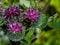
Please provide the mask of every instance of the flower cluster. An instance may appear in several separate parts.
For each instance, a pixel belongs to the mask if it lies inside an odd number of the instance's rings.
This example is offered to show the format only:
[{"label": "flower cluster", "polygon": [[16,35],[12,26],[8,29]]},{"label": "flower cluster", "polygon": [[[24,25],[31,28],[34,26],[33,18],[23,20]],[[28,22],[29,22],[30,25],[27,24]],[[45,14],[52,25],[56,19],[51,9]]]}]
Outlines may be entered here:
[{"label": "flower cluster", "polygon": [[[7,10],[6,9],[4,14],[5,17],[5,19],[10,20],[10,19],[13,19],[14,21],[12,22],[12,21],[9,21],[9,23],[8,23],[8,30],[10,30],[11,32],[15,32],[15,33],[18,32],[22,30],[22,28],[23,27],[22,24],[15,21],[15,17],[16,19],[19,17],[20,19],[19,21],[21,21],[20,15],[21,16],[22,13],[21,10],[17,7],[16,6],[11,6],[10,8],[7,9]],[[33,22],[33,21],[36,21],[38,19],[38,10],[32,8],[27,9],[24,14],[26,15],[25,15],[23,20],[25,19],[25,17],[27,17],[26,19],[29,19],[30,21],[27,21],[29,23],[32,21]],[[3,10],[0,8],[0,12],[2,12]],[[26,25],[29,25],[26,23]],[[25,21],[26,22],[26,21]]]}]

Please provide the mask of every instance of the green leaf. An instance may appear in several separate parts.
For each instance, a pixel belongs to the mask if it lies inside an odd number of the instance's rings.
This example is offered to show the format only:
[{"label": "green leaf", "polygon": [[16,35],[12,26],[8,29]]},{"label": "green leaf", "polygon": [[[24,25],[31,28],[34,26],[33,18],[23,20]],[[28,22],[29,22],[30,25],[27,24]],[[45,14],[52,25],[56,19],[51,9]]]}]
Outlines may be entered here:
[{"label": "green leaf", "polygon": [[4,18],[0,13],[0,26],[2,26],[5,22]]},{"label": "green leaf", "polygon": [[15,41],[21,41],[19,40],[23,39],[24,35],[23,32],[14,33],[12,32],[7,32],[7,36],[8,36],[10,40]]},{"label": "green leaf", "polygon": [[60,18],[58,18],[58,14],[55,14],[53,18],[52,16],[52,21],[48,23],[48,27],[49,26],[55,29],[60,30]]},{"label": "green leaf", "polygon": [[34,30],[28,30],[30,31],[26,34],[25,39],[28,43],[26,44],[29,45],[30,45],[31,41],[33,37],[33,34]]},{"label": "green leaf", "polygon": [[18,3],[20,1],[18,0],[14,0],[14,3]]},{"label": "green leaf", "polygon": [[33,9],[36,5],[35,6],[35,1],[34,0],[30,0],[31,7],[33,7]]},{"label": "green leaf", "polygon": [[24,6],[28,8],[30,7],[30,2],[26,0],[19,0],[20,4],[20,5]]},{"label": "green leaf", "polygon": [[12,4],[13,3],[9,0],[3,0],[2,3],[3,4],[2,7],[3,5],[7,6],[11,6]]}]

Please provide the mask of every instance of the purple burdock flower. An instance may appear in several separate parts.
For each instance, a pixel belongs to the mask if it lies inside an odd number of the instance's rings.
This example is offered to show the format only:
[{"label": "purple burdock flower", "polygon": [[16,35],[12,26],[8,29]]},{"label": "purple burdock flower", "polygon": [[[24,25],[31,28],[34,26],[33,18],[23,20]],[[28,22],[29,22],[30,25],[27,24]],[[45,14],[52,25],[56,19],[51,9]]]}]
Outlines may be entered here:
[{"label": "purple burdock flower", "polygon": [[14,6],[13,6],[9,8],[5,11],[5,15],[7,19],[10,19],[14,17],[19,17],[20,13],[20,9],[18,7]]},{"label": "purple burdock flower", "polygon": [[12,22],[14,23],[10,23],[8,26],[8,30],[12,31],[10,32],[15,32],[16,33],[22,31],[22,25],[21,24],[17,22]]},{"label": "purple burdock flower", "polygon": [[25,13],[26,17],[33,21],[36,21],[38,17],[38,10],[30,8],[31,9],[27,9],[27,11]]}]

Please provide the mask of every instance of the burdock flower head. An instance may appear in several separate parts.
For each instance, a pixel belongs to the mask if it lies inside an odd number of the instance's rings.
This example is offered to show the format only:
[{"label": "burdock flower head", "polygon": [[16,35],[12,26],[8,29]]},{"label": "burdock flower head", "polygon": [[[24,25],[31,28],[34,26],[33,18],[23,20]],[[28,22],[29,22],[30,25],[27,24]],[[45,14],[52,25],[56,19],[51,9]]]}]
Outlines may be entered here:
[{"label": "burdock flower head", "polygon": [[12,31],[10,32],[15,32],[16,33],[22,31],[22,25],[21,24],[17,22],[12,22],[14,23],[10,23],[8,26],[8,30]]},{"label": "burdock flower head", "polygon": [[32,21],[36,21],[38,17],[38,10],[30,8],[31,9],[27,9],[27,11],[25,13],[26,17],[30,19]]},{"label": "burdock flower head", "polygon": [[6,18],[10,18],[9,19],[13,17],[19,17],[20,13],[20,9],[18,7],[14,6],[13,6],[9,8],[5,11],[5,14]]}]

